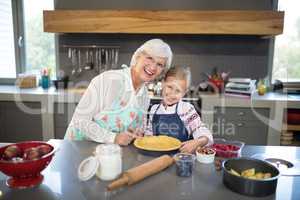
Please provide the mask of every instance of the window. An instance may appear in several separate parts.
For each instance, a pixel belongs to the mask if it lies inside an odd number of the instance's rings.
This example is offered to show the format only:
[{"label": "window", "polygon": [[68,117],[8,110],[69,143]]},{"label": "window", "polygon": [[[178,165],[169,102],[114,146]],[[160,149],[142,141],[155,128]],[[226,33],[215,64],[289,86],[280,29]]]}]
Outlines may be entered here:
[{"label": "window", "polygon": [[56,67],[55,63],[55,43],[54,34],[43,32],[43,10],[50,10],[54,8],[54,0],[1,0],[0,7],[0,39],[1,43],[0,48],[0,81],[13,83],[18,73],[22,72],[38,74],[40,73],[40,69],[46,67],[51,68],[52,76],[55,76]]},{"label": "window", "polygon": [[13,21],[12,4],[11,0],[2,0],[0,4],[0,58],[0,78],[16,78],[16,70],[15,53],[14,32]]},{"label": "window", "polygon": [[24,25],[25,41],[25,72],[39,73],[41,68],[47,67],[52,69],[52,76],[55,75],[55,41],[53,33],[43,33],[43,10],[53,10],[54,4],[54,0],[23,0]]},{"label": "window", "polygon": [[275,41],[275,45],[274,56],[272,77],[273,81],[278,79],[284,82],[300,82],[300,14],[299,10],[300,6],[300,1],[294,0],[278,0],[278,6],[279,10],[285,11],[284,28],[284,33],[276,37]]}]

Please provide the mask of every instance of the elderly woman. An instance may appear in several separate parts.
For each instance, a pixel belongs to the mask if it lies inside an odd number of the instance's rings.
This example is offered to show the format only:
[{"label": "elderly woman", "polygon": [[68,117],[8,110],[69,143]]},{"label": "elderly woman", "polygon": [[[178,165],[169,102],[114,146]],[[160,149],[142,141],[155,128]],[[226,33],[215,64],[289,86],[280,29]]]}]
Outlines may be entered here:
[{"label": "elderly woman", "polygon": [[78,140],[92,140],[101,143],[115,143],[121,145],[128,145],[133,139],[137,137],[137,130],[145,124],[146,114],[150,101],[145,84],[152,81],[159,76],[162,72],[170,67],[172,59],[172,52],[168,44],[160,39],[153,39],[146,42],[136,50],[132,57],[129,69],[126,65],[125,69],[107,71],[97,76],[92,80],[76,108],[66,133],[65,139]]}]

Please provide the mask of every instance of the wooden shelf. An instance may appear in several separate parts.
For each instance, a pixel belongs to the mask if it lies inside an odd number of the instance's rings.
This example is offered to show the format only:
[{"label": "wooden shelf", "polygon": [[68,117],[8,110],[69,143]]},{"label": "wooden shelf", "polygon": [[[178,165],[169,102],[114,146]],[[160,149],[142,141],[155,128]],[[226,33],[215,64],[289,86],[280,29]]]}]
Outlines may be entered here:
[{"label": "wooden shelf", "polygon": [[191,10],[187,11],[181,10],[164,11],[134,10],[56,10],[52,11],[44,11],[44,31],[56,33],[116,33],[139,34],[212,34],[247,35],[277,35],[283,33],[284,12],[274,11],[242,11],[233,10],[197,11]]}]

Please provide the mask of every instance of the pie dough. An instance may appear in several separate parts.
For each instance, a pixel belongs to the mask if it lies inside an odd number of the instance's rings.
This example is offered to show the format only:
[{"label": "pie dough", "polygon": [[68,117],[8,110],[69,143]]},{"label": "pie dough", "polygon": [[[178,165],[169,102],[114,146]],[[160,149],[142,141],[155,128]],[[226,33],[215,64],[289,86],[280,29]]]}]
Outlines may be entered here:
[{"label": "pie dough", "polygon": [[134,145],[138,148],[145,150],[154,151],[169,151],[178,149],[181,145],[181,141],[175,138],[167,136],[161,135],[159,136],[146,136],[142,138],[137,139],[134,141]]}]

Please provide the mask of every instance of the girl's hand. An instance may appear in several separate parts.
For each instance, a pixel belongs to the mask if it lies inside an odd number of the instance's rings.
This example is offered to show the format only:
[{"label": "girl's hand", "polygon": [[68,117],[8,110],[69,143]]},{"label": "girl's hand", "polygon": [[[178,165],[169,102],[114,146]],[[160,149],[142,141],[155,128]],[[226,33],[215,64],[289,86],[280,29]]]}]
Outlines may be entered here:
[{"label": "girl's hand", "polygon": [[190,141],[183,142],[179,150],[181,151],[179,152],[186,153],[194,153],[197,148],[199,145],[199,141],[195,140],[188,140]]},{"label": "girl's hand", "polygon": [[206,145],[208,142],[208,138],[206,136],[202,136],[197,139],[190,140],[182,143],[180,150],[181,152],[186,153],[193,153],[195,152],[197,148],[201,146],[201,147]]}]

